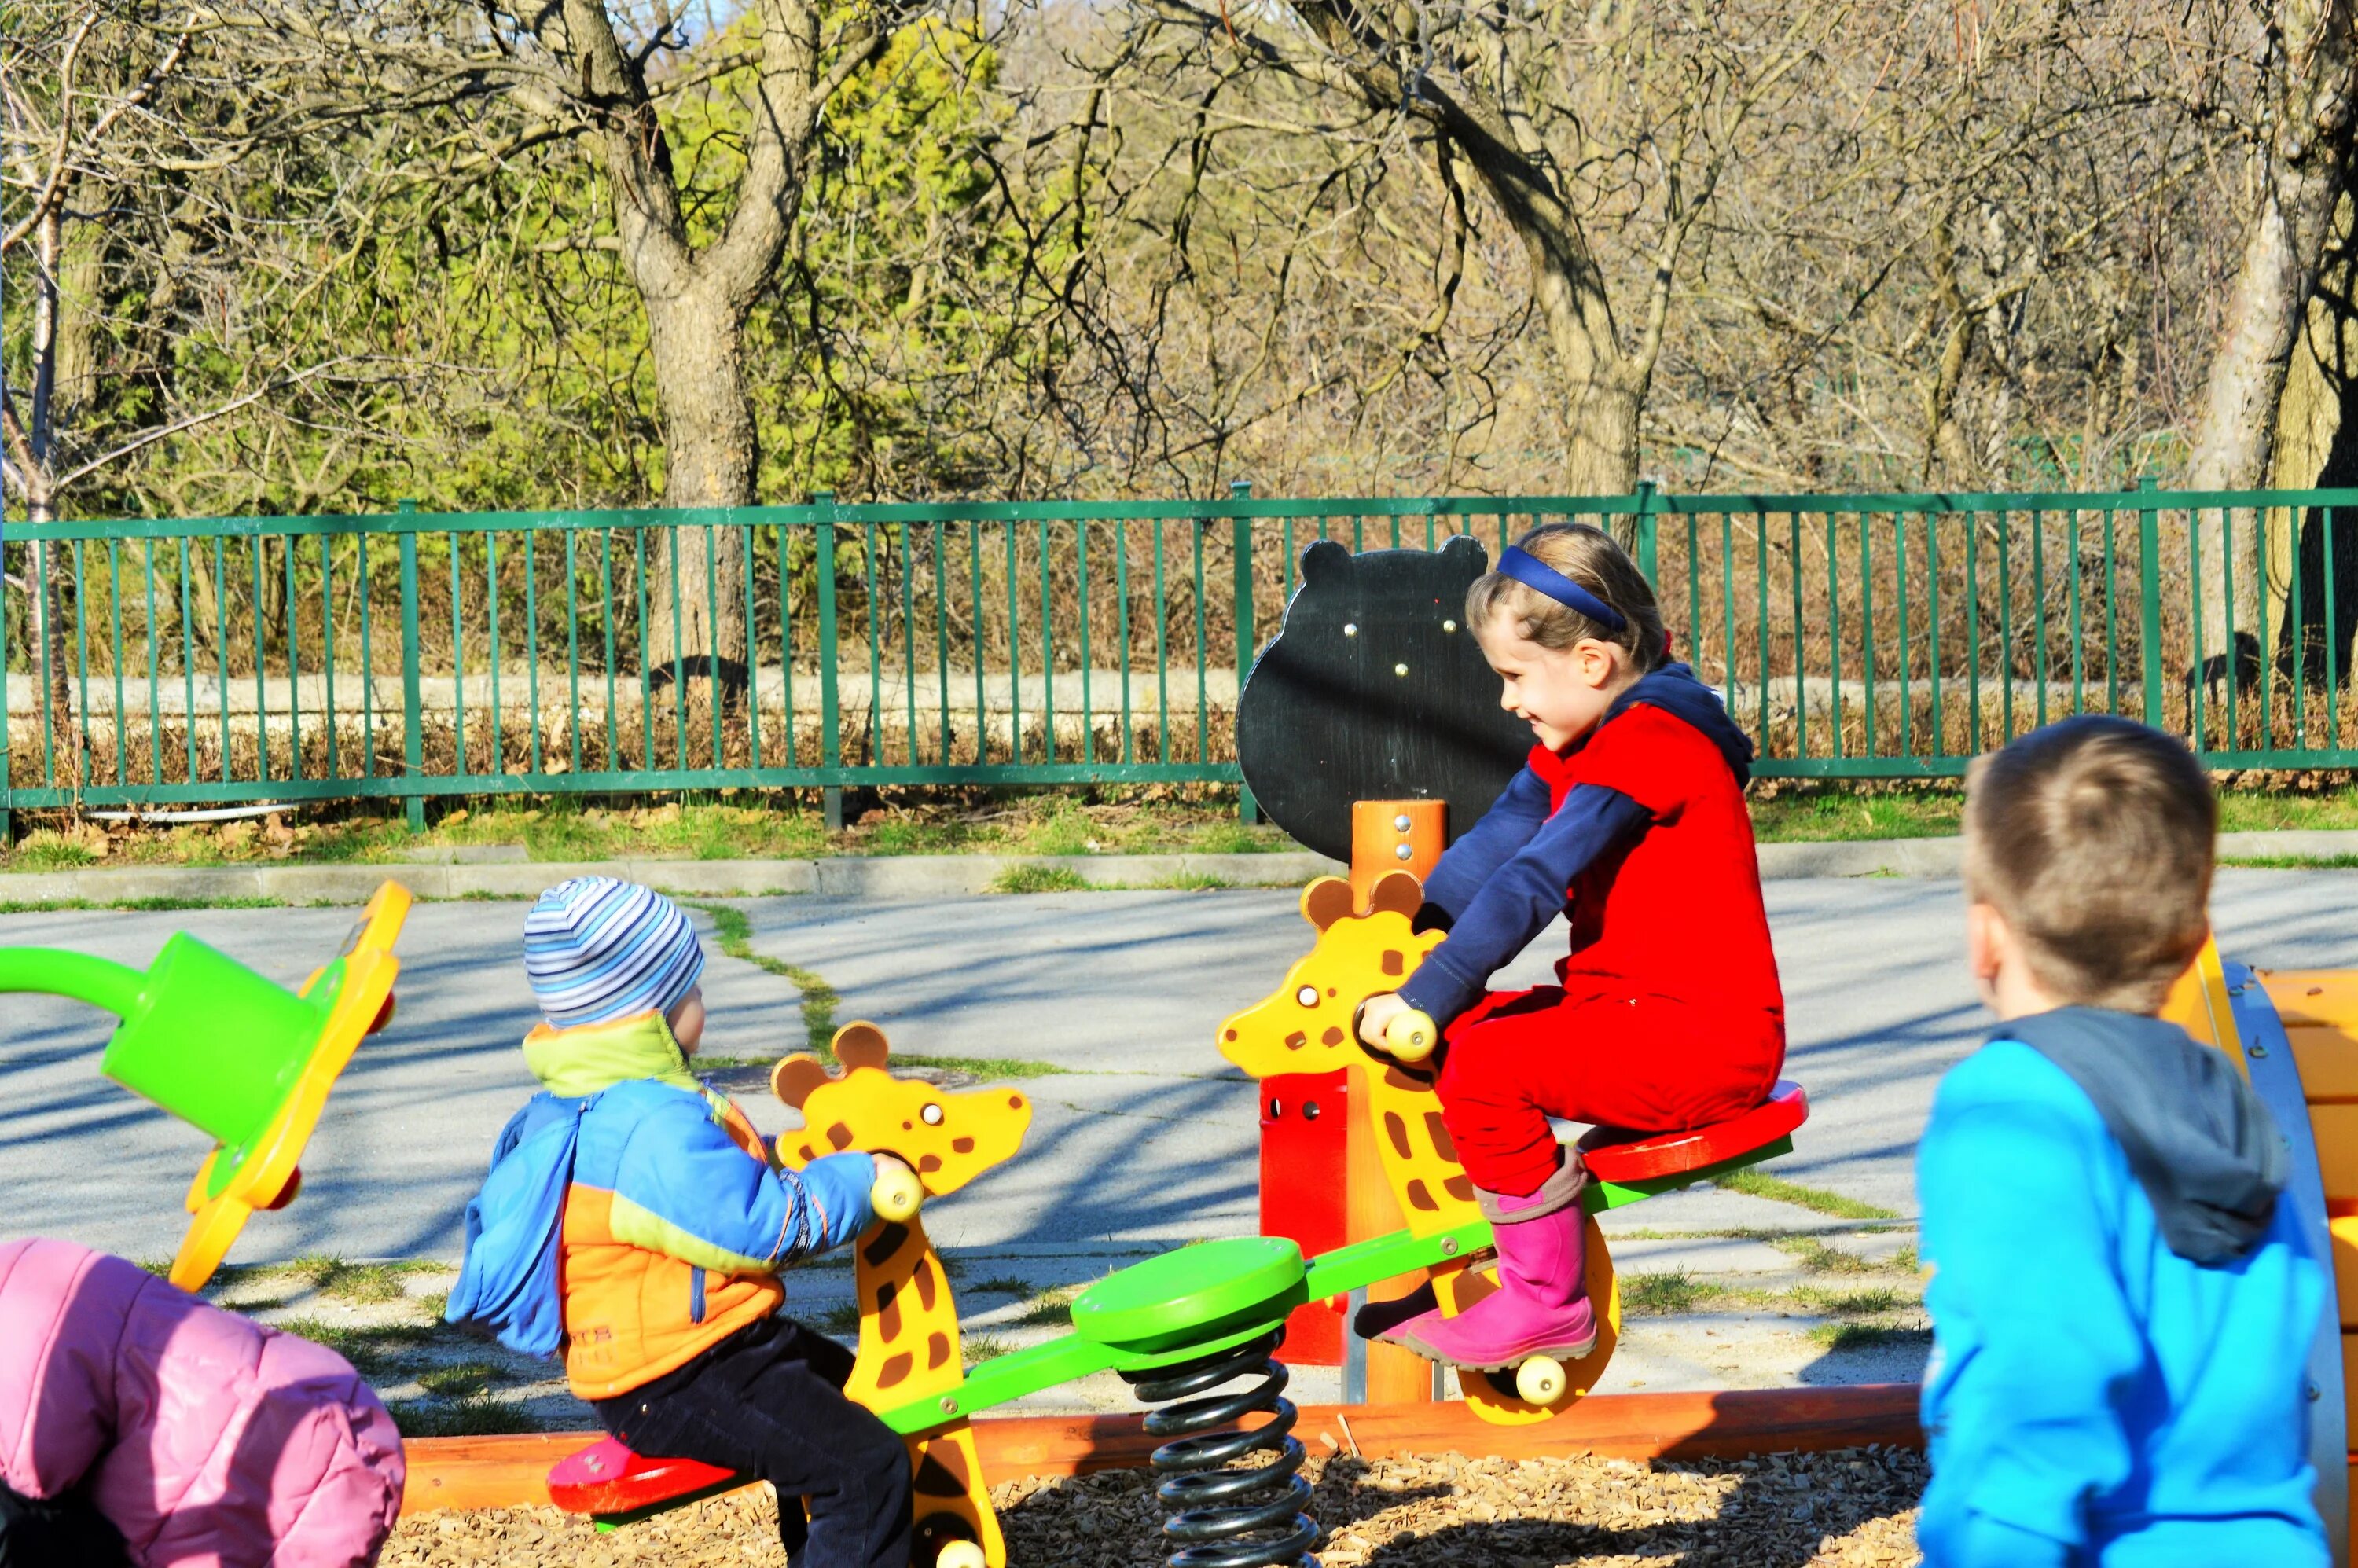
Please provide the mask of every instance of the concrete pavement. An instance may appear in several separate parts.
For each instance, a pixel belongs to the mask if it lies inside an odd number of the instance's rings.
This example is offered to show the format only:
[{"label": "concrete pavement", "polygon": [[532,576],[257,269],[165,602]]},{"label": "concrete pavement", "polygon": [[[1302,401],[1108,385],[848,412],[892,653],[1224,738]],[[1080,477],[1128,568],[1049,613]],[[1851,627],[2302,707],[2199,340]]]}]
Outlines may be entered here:
[{"label": "concrete pavement", "polygon": [[[1014,1254],[1101,1255],[1251,1230],[1257,1207],[1252,1091],[1210,1048],[1217,1020],[1268,990],[1308,939],[1285,892],[1102,892],[932,900],[747,900],[755,950],[817,972],[839,993],[838,1019],[872,1018],[907,1053],[1029,1058],[1071,1070],[1025,1082],[1038,1108],[1025,1153],[931,1216],[937,1240]],[[405,939],[400,1017],[354,1061],[307,1157],[305,1195],[286,1214],[257,1216],[233,1256],[245,1262],[311,1253],[456,1259],[461,1215],[500,1124],[533,1088],[514,1045],[534,1017],[517,956],[524,905],[507,902],[418,905]],[[1911,1158],[1935,1082],[1987,1027],[1958,966],[1959,892],[1952,881],[1878,879],[1778,881],[1768,894],[1792,1027],[1789,1073],[1810,1088],[1815,1112],[1779,1173],[1912,1217]],[[168,1256],[179,1238],[178,1200],[203,1152],[201,1138],[97,1076],[104,1021],[79,1005],[38,996],[0,998],[0,1070],[10,1091],[0,1116],[0,1235],[55,1233],[140,1259]],[[288,984],[333,950],[352,918],[346,910],[273,909],[157,914],[67,912],[0,915],[0,942],[61,945],[144,966],[168,932],[183,926]],[[2213,907],[2228,954],[2263,966],[2358,965],[2358,875],[2347,871],[2224,871]],[[768,1058],[801,1042],[795,987],[715,950],[708,975],[711,1055]],[[1708,1188],[1653,1200],[1614,1216],[1615,1229],[1819,1228],[1820,1216]],[[1562,937],[1552,932],[1510,973],[1541,979]],[[760,1095],[748,1099],[767,1126],[787,1126],[792,1114]]]}]

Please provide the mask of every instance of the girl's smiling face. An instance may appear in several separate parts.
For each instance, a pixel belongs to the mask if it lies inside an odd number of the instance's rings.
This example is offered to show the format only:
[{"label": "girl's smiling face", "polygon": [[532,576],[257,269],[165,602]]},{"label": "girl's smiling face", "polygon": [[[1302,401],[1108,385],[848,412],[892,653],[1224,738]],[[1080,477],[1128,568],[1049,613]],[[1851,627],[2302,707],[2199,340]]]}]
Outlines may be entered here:
[{"label": "girl's smiling face", "polygon": [[1619,695],[1639,677],[1628,650],[1598,639],[1583,639],[1567,648],[1551,649],[1522,636],[1507,615],[1495,614],[1473,630],[1486,658],[1502,682],[1501,706],[1529,724],[1541,745],[1558,752],[1595,727]]}]

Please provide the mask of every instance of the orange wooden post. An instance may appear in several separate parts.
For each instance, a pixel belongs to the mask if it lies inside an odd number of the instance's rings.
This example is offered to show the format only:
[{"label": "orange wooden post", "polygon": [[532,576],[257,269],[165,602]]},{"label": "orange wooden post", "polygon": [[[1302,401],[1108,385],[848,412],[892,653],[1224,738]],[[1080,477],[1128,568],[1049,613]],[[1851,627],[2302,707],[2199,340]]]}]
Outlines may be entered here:
[{"label": "orange wooden post", "polygon": [[[1423,880],[1445,849],[1445,805],[1444,801],[1361,801],[1354,804],[1351,886],[1361,909],[1375,881],[1387,871],[1404,870]],[[1381,1162],[1366,1094],[1349,1094],[1347,1147],[1347,1239],[1355,1242],[1397,1231],[1406,1224]],[[1373,1405],[1430,1402],[1433,1383],[1432,1365],[1399,1346],[1368,1343],[1366,1400]],[[1412,1276],[1369,1286],[1369,1299],[1390,1299],[1408,1293],[1418,1281]]]}]

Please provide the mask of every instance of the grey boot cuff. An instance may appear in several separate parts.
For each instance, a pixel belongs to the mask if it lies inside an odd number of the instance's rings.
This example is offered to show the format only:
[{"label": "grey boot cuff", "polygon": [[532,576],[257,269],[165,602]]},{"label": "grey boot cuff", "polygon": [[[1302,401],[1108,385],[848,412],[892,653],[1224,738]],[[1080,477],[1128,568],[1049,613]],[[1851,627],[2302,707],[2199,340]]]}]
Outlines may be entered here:
[{"label": "grey boot cuff", "polygon": [[1526,1196],[1513,1196],[1476,1188],[1476,1195],[1480,1211],[1493,1225],[1525,1222],[1545,1217],[1579,1203],[1588,1183],[1588,1173],[1576,1150],[1566,1150],[1564,1163],[1535,1192]]}]

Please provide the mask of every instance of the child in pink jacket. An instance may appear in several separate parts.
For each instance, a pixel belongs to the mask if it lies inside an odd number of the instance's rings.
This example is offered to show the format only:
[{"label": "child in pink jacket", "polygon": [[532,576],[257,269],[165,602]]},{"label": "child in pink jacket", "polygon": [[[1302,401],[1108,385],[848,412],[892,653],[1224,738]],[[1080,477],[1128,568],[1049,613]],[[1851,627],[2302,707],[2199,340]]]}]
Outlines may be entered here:
[{"label": "child in pink jacket", "polygon": [[400,1439],[384,1406],[340,1356],[200,1301],[128,1262],[59,1240],[35,1238],[0,1244],[0,1566],[46,1562],[161,1568],[364,1568],[373,1563],[396,1516],[406,1474]]}]

